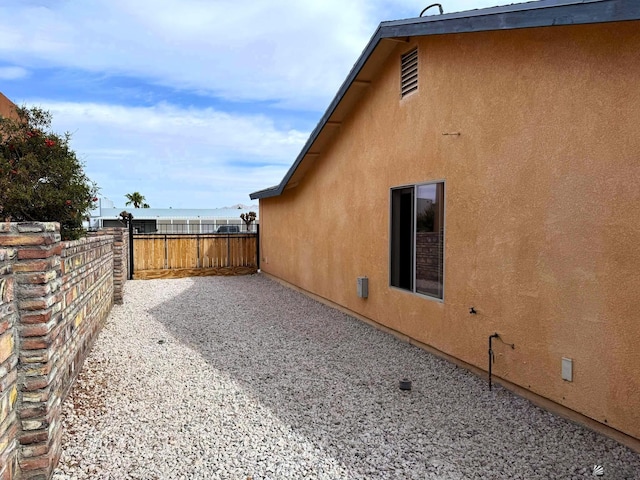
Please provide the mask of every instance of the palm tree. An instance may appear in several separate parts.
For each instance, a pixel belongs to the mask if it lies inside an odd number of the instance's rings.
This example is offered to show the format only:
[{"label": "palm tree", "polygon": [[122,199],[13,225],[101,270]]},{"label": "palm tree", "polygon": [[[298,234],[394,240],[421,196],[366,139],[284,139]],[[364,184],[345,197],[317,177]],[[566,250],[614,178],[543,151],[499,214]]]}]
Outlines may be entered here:
[{"label": "palm tree", "polygon": [[128,200],[125,204],[126,206],[131,205],[135,208],[150,208],[149,204],[145,203],[145,197],[138,192],[132,192],[134,193],[124,195]]}]

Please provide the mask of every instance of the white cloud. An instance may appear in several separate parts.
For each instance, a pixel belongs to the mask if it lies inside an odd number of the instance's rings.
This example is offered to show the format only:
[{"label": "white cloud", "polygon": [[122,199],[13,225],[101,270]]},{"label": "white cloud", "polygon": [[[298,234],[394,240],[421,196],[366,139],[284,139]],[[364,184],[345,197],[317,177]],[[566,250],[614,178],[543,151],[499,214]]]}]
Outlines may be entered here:
[{"label": "white cloud", "polygon": [[32,66],[65,66],[94,71],[143,77],[163,85],[203,91],[226,98],[241,100],[274,100],[305,107],[318,107],[317,101],[325,103],[337,87],[372,33],[372,22],[364,0],[349,2],[326,0],[322,2],[292,2],[284,0],[255,1],[250,3],[225,0],[214,2],[198,0],[136,0],[101,0],[93,2],[72,2],[52,3],[50,9],[39,6],[23,7],[14,1],[0,8],[0,17],[7,19],[0,34],[0,55],[7,59],[21,59]]},{"label": "white cloud", "polygon": [[0,67],[0,80],[15,80],[27,77],[30,73],[25,68],[19,67]]},{"label": "white cloud", "polygon": [[[232,107],[239,111],[260,112],[262,102],[278,105],[295,126],[301,109],[322,113],[381,21],[416,17],[426,4],[417,0],[311,0],[298,3],[290,0],[253,0],[247,3],[228,0],[94,0],[87,2],[72,0],[1,0],[0,63],[0,79],[17,80],[52,70],[52,78],[45,84],[68,102],[51,102],[49,92],[32,92],[39,100],[26,101],[52,111],[55,131],[71,131],[73,148],[86,163],[86,173],[102,187],[102,193],[119,204],[126,192],[141,191],[153,207],[211,207],[247,202],[247,193],[279,183],[307,138],[307,132],[283,128],[265,114],[238,114],[215,109],[182,108],[175,105],[179,100],[144,108],[74,100],[72,89],[63,83],[67,78],[89,81],[83,74],[90,72],[100,79],[98,87],[111,93],[100,98],[116,98],[129,88],[148,102],[154,101],[153,88],[138,92],[138,85],[155,84],[239,102]],[[447,12],[486,7],[500,0],[448,0],[444,6]],[[114,75],[134,77],[131,88],[125,81],[115,86],[108,81]]]},{"label": "white cloud", "polygon": [[[21,0],[4,0],[0,8],[0,18],[5,19],[0,34],[0,57],[32,67],[50,66],[71,67],[98,73],[135,76],[167,86],[203,92],[228,99],[273,101],[290,107],[323,110],[362,51],[380,21],[419,15],[425,3],[417,0],[353,0],[348,2],[333,0],[294,2],[290,0],[254,0],[248,3],[229,0],[96,0],[89,2],[67,1],[25,3]],[[492,0],[456,1],[445,2],[445,7],[450,11],[493,4]]]},{"label": "white cloud", "polygon": [[[27,104],[40,106],[52,113],[54,132],[70,131],[72,135],[71,146],[84,162],[87,175],[99,185],[103,194],[118,203],[129,191],[141,191],[152,206],[195,207],[193,198],[208,199],[206,208],[247,201],[250,192],[279,182],[308,137],[307,133],[294,130],[280,130],[269,118],[259,115],[233,115],[211,109],[185,109],[166,104],[149,107],[130,107],[102,104],[59,102],[32,100]],[[168,191],[181,190],[177,200],[167,206]]]},{"label": "white cloud", "polygon": [[[301,2],[286,0],[254,0],[250,2],[231,0],[139,0],[45,1],[3,0],[0,9],[3,26],[0,30],[0,58],[28,67],[71,67],[103,74],[129,75],[167,86],[187,89],[235,100],[260,100],[276,102],[290,107],[323,110],[360,54],[380,21],[417,16],[425,5],[424,1],[412,0],[312,0]],[[448,12],[493,5],[498,0],[450,0],[444,4]]]}]

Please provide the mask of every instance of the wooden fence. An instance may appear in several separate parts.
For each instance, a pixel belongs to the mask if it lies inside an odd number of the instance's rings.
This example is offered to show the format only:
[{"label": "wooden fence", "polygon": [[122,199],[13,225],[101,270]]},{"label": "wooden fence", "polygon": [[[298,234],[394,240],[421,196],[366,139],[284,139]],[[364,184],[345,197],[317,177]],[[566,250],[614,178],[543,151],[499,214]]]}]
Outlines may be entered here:
[{"label": "wooden fence", "polygon": [[257,235],[251,234],[134,234],[133,239],[134,263],[134,279],[151,278],[215,275],[234,275],[255,273],[258,267],[257,256]]}]

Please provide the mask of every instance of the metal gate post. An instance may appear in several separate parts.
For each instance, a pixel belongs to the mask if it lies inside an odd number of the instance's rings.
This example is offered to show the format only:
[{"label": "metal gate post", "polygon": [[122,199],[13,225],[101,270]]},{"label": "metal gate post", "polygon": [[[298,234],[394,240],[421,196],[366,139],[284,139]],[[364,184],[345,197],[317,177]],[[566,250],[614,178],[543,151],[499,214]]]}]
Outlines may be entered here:
[{"label": "metal gate post", "polygon": [[130,212],[128,215],[129,245],[129,272],[128,279],[132,281],[134,274],[134,248],[133,243],[134,239],[133,234],[133,216]]},{"label": "metal gate post", "polygon": [[260,225],[256,223],[256,245],[257,269],[260,270]]},{"label": "metal gate post", "polygon": [[[197,248],[197,253],[196,268],[201,268],[201,262],[200,241],[200,234],[197,234],[196,236]],[[201,230],[202,226],[200,224],[200,232]]]},{"label": "metal gate post", "polygon": [[167,236],[165,233],[164,240],[164,269],[169,269],[169,264],[168,247],[168,243]]}]

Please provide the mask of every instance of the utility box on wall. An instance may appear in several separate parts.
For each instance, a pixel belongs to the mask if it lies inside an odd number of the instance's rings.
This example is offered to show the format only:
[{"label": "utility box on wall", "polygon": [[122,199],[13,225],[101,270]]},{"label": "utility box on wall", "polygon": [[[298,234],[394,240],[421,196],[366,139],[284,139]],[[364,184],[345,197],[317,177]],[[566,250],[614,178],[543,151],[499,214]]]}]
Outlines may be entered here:
[{"label": "utility box on wall", "polygon": [[562,360],[562,379],[566,381],[572,382],[573,380],[573,361],[571,358],[567,358],[563,357]]},{"label": "utility box on wall", "polygon": [[368,296],[368,278],[366,277],[358,277],[357,280],[357,294],[359,298],[367,298]]}]

